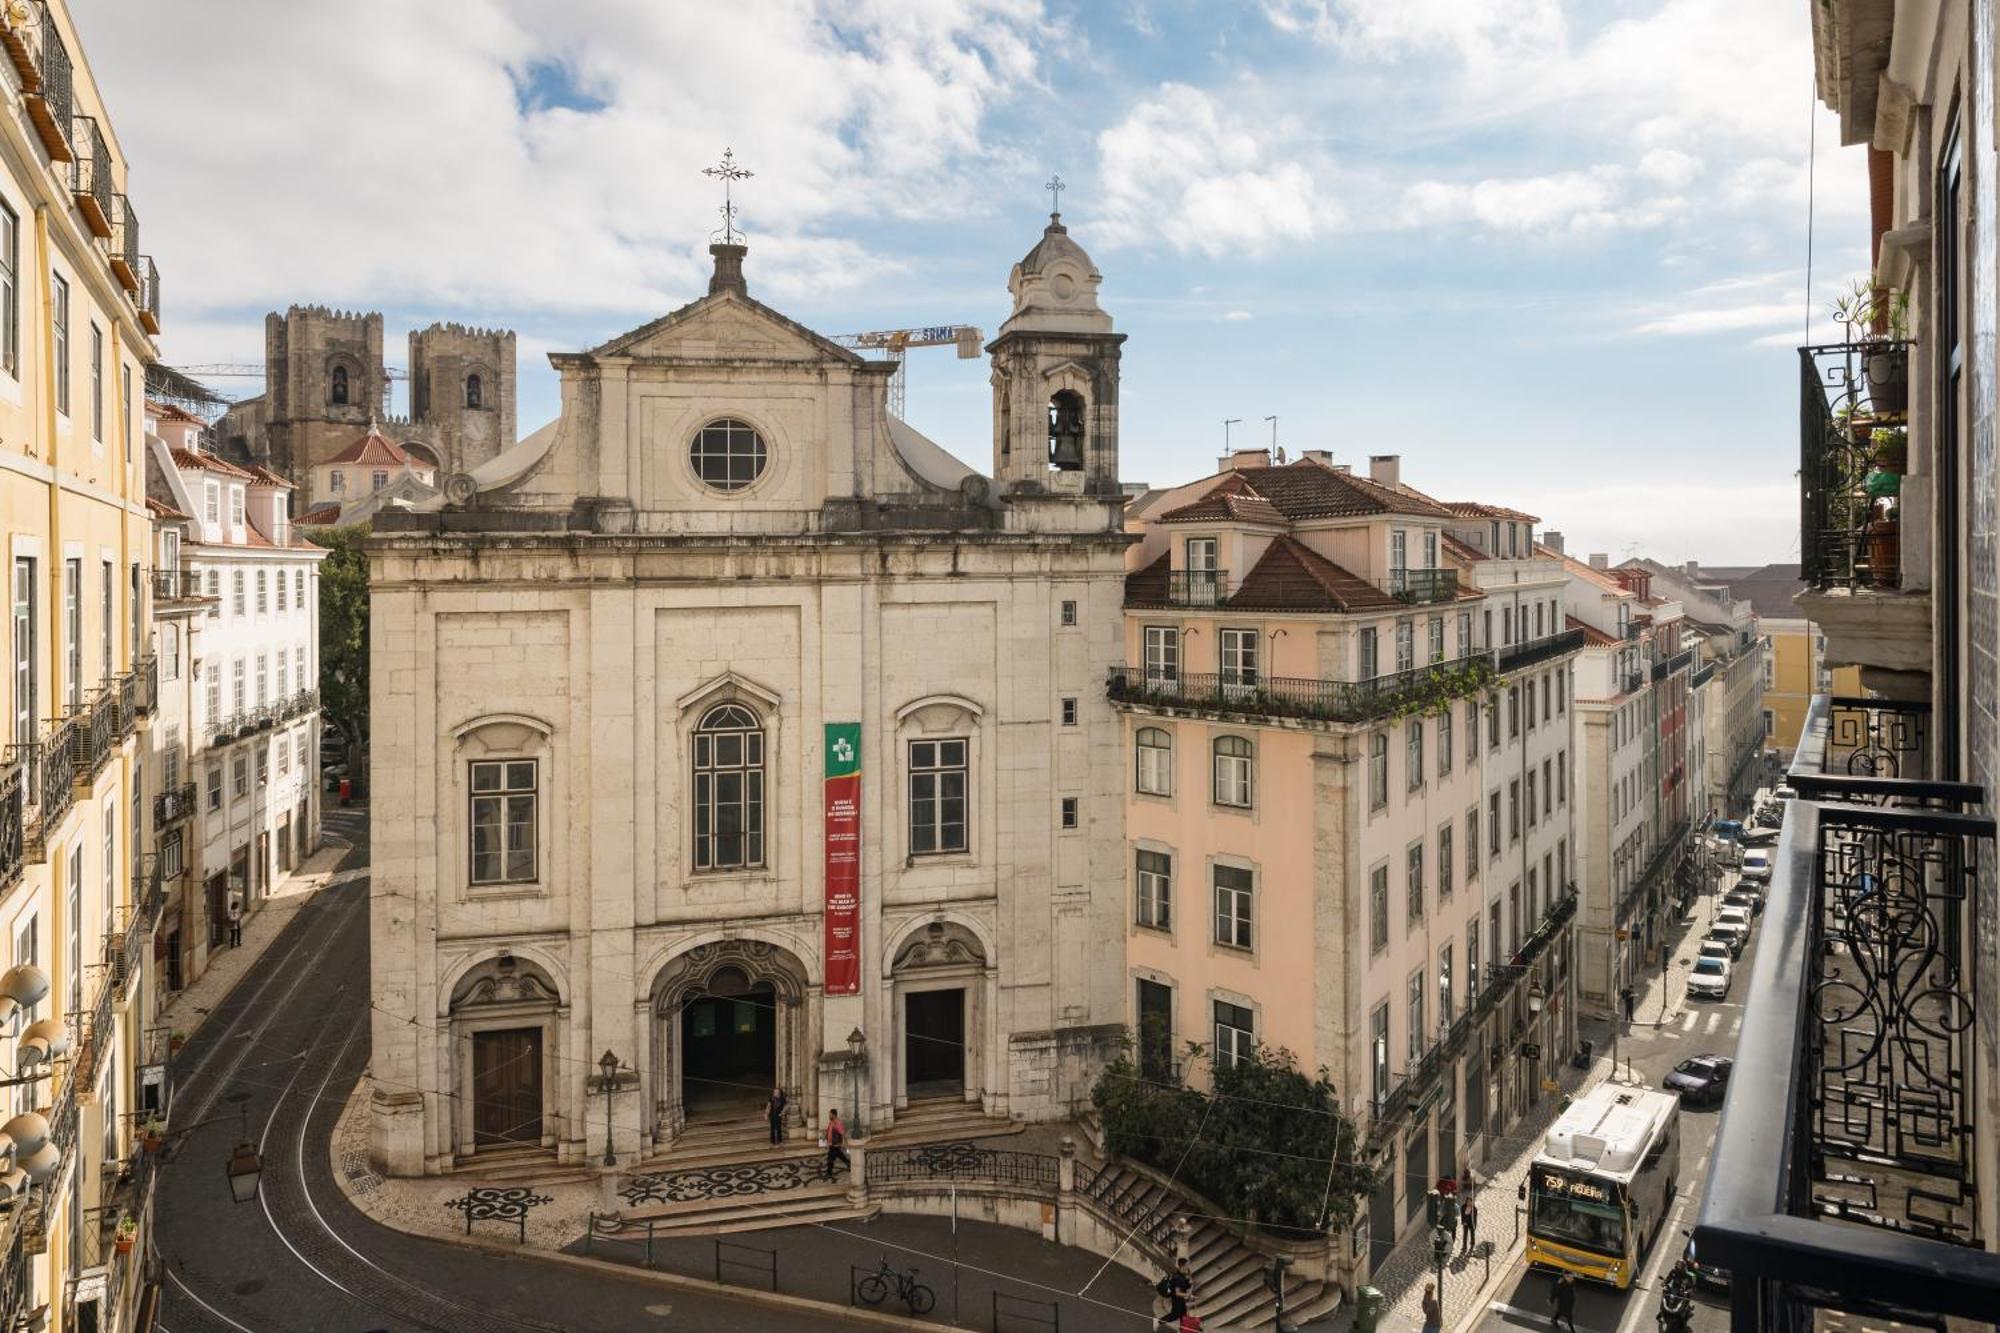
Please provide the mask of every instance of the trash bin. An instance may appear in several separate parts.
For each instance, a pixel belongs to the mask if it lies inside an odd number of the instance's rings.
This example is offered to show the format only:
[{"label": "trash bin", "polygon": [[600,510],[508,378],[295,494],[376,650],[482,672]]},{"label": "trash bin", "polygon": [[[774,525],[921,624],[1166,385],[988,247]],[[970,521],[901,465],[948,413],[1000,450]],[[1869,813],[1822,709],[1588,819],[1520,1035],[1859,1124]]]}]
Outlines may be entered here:
[{"label": "trash bin", "polygon": [[1376,1333],[1378,1321],[1386,1300],[1380,1290],[1371,1286],[1364,1286],[1357,1291],[1354,1333]]},{"label": "trash bin", "polygon": [[352,791],[351,779],[344,777],[339,780],[339,802],[341,806],[347,806],[350,802]]}]

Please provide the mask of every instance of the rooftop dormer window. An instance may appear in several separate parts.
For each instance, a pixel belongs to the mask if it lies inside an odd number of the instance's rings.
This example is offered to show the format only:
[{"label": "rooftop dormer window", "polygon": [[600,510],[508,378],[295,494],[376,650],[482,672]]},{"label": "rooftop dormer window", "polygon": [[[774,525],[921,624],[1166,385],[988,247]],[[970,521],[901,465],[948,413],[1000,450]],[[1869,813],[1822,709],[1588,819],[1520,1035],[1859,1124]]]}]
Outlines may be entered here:
[{"label": "rooftop dormer window", "polygon": [[245,489],[239,485],[230,486],[230,521],[232,528],[241,528],[245,520]]}]

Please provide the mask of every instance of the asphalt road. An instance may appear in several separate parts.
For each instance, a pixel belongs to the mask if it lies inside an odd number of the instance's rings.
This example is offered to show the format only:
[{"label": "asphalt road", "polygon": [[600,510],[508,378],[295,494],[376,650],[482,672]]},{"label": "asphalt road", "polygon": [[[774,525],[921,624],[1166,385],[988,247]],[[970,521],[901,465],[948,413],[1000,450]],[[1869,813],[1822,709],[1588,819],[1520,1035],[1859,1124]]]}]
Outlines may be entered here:
[{"label": "asphalt road", "polygon": [[[542,1260],[490,1254],[383,1228],[357,1211],[335,1185],[327,1150],[333,1126],[368,1057],[368,887],[365,877],[322,892],[296,915],[263,958],[228,995],[174,1062],[173,1142],[158,1189],[156,1237],[167,1275],[160,1333],[549,1333],[603,1333],[685,1329],[740,1333],[777,1328],[826,1333],[852,1326],[605,1273],[579,1274]],[[246,1135],[259,1144],[264,1164],[258,1201],[232,1204],[224,1168],[232,1148]],[[342,811],[354,849],[345,866],[366,864],[366,821]]]},{"label": "asphalt road", "polygon": [[[1761,939],[1761,920],[1737,966],[1729,996],[1725,1001],[1687,1000],[1684,982],[1697,945],[1728,882],[1713,898],[1697,901],[1692,924],[1679,934],[1671,966],[1664,1023],[1653,1006],[1643,1006],[1620,1038],[1620,1064],[1629,1059],[1634,1080],[1655,1088],[1679,1062],[1698,1053],[1734,1056],[1743,1021],[1742,999]],[[1574,1315],[1579,1333],[1652,1333],[1656,1326],[1661,1275],[1681,1252],[1687,1231],[1692,1229],[1705,1190],[1720,1110],[1684,1106],[1682,1115],[1681,1190],[1643,1263],[1640,1281],[1626,1292],[1579,1280]],[[1549,1276],[1531,1271],[1518,1258],[1500,1285],[1486,1314],[1472,1326],[1482,1333],[1549,1327]],[[1692,1328],[1697,1333],[1725,1333],[1729,1326],[1727,1295],[1704,1291],[1697,1294]]]}]

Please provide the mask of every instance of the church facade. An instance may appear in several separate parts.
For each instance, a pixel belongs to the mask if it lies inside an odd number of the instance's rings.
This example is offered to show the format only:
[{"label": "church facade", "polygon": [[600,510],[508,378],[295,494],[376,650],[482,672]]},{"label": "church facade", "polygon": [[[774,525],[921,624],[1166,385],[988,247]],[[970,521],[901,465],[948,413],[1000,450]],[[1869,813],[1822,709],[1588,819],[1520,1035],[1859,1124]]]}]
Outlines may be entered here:
[{"label": "church facade", "polygon": [[812,1121],[836,1107],[863,1136],[921,1104],[1031,1120],[1074,1111],[1123,1037],[1122,749],[1103,683],[1121,655],[1124,535],[1118,481],[1118,335],[1097,302],[1098,273],[1056,219],[1010,277],[1014,311],[993,343],[994,476],[978,475],[886,410],[891,363],[866,361],[749,297],[741,245],[718,245],[708,296],[591,351],[553,356],[563,386],[559,419],[445,484],[435,505],[380,515],[372,546],[373,915],[372,1143],[379,1167],[398,1176],[443,1172],[493,1153],[596,1159],[610,1143],[623,1160],[666,1155],[690,1124],[755,1114],[774,1084]]}]

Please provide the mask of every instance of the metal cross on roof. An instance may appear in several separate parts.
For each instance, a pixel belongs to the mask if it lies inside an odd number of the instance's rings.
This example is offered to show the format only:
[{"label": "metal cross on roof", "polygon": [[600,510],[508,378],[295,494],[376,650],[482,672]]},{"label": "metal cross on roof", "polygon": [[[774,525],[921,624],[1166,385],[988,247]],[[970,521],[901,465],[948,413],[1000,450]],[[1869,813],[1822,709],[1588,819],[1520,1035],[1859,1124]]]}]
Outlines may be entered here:
[{"label": "metal cross on roof", "polygon": [[726,224],[721,231],[723,244],[735,244],[740,237],[734,228],[734,220],[737,211],[733,205],[732,188],[734,182],[752,177],[754,173],[735,164],[732,149],[726,147],[721,161],[718,165],[704,168],[702,174],[713,179],[721,179],[725,188],[725,203],[719,208]]},{"label": "metal cross on roof", "polygon": [[1050,181],[1046,183],[1043,188],[1050,192],[1052,200],[1051,218],[1059,218],[1059,198],[1060,192],[1067,188],[1058,175],[1052,174]]}]

